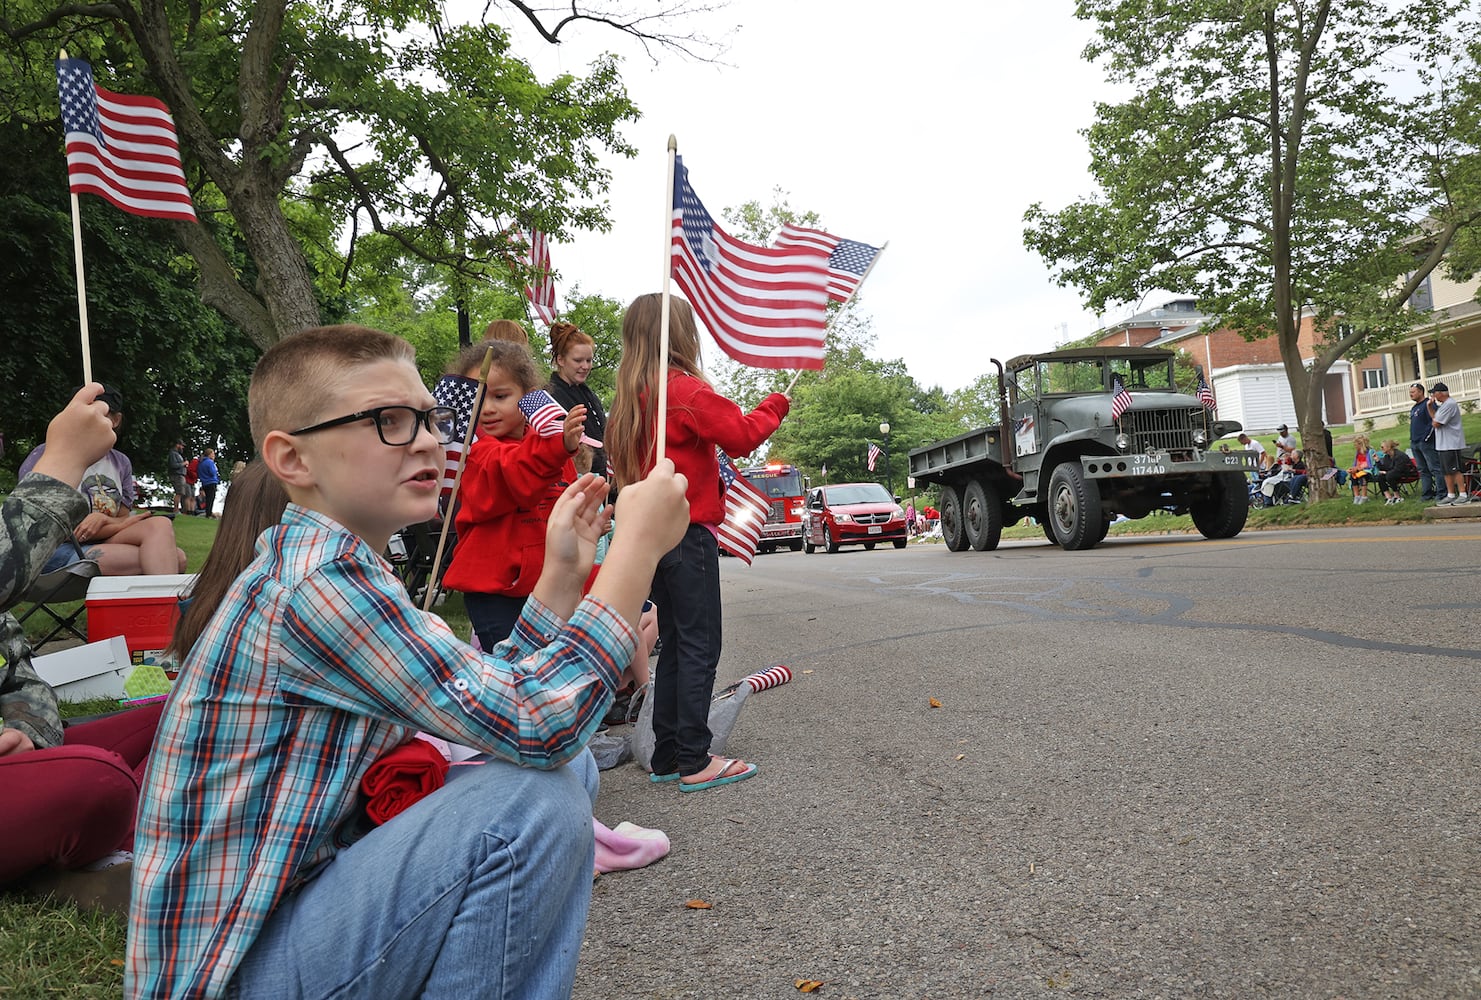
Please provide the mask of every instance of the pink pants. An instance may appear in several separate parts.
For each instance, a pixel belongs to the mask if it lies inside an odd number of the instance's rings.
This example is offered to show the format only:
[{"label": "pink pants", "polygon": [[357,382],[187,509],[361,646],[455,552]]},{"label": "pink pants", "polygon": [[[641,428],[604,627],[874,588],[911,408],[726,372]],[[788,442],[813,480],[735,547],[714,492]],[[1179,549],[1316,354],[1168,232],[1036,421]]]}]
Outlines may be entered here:
[{"label": "pink pants", "polygon": [[0,884],[8,883],[40,867],[77,868],[117,850],[132,849],[136,806],[145,764],[164,704],[158,703],[66,728],[63,746],[0,756]]}]

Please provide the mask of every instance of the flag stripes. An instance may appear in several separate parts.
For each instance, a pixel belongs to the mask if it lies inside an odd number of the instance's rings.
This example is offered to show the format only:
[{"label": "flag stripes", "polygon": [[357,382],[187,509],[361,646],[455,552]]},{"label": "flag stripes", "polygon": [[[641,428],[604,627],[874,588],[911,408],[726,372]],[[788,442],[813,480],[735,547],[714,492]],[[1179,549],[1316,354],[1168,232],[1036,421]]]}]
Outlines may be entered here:
[{"label": "flag stripes", "polygon": [[525,293],[536,313],[547,326],[551,325],[557,320],[556,297],[552,273],[548,239],[545,233],[536,230],[532,232],[530,241],[529,260],[533,273],[533,283],[526,286]]},{"label": "flag stripes", "polygon": [[740,475],[731,461],[722,451],[718,456],[721,481],[724,488],[725,514],[716,534],[719,546],[748,565],[752,564],[763,526],[769,513],[769,502],[744,476]]}]

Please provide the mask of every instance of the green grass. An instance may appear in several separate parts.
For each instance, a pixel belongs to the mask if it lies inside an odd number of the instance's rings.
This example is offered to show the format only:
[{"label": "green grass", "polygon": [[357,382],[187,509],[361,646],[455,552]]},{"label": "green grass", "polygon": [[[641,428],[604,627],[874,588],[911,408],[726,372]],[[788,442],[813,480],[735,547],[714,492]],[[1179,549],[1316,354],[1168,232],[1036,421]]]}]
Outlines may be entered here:
[{"label": "green grass", "polygon": [[53,905],[6,897],[0,909],[0,951],[7,957],[0,965],[0,997],[34,998],[117,998],[122,992],[127,921],[121,917],[81,911],[71,904]]}]

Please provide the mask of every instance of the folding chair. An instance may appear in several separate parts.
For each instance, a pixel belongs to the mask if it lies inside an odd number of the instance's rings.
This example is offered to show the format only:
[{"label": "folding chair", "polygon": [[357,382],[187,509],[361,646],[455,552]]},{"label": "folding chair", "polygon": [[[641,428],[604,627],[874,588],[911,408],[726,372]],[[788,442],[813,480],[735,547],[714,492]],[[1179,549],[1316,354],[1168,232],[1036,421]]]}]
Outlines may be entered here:
[{"label": "folding chair", "polygon": [[[85,600],[91,581],[102,572],[97,560],[87,558],[74,539],[65,543],[75,550],[78,561],[39,576],[22,596],[21,601],[30,605],[16,618],[24,626],[31,617],[39,612],[52,620],[50,630],[41,638],[30,645],[36,651],[66,633],[85,643],[88,638],[78,625],[78,620],[86,611]],[[76,602],[76,608],[64,609],[53,605],[71,604]]]},{"label": "folding chair", "polygon": [[1469,455],[1464,457],[1462,461],[1462,487],[1471,498],[1475,498],[1481,490],[1481,446],[1477,446]]}]

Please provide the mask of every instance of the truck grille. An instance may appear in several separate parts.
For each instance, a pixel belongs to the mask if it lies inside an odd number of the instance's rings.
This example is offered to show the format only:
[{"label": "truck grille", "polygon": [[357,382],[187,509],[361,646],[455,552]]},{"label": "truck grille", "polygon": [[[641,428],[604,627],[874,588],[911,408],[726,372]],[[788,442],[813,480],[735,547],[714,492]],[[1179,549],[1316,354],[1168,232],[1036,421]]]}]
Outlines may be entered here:
[{"label": "truck grille", "polygon": [[1132,440],[1131,451],[1144,453],[1153,450],[1175,452],[1193,449],[1192,431],[1204,427],[1203,408],[1182,408],[1178,409],[1137,410],[1129,411],[1122,416],[1120,423],[1122,431],[1130,435]]},{"label": "truck grille", "polygon": [[765,523],[777,523],[785,521],[784,500],[771,500],[769,507],[769,512]]}]

